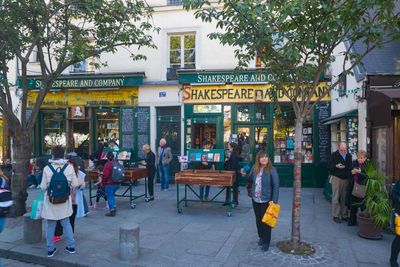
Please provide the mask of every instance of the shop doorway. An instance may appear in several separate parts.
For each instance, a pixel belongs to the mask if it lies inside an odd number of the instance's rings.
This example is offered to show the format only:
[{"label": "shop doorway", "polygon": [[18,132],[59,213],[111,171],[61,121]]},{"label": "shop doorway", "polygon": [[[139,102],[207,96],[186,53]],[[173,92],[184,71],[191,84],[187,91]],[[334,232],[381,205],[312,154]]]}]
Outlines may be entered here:
[{"label": "shop doorway", "polygon": [[211,144],[211,145],[214,149],[216,146],[216,123],[202,123],[200,124],[194,124],[193,127],[193,140],[194,140],[192,149],[193,148],[198,149],[202,149],[204,141],[207,140],[212,143]]},{"label": "shop doorway", "polygon": [[[159,140],[162,138],[166,139],[168,145],[171,149],[173,159],[170,164],[170,183],[174,182],[175,173],[180,171],[180,164],[177,157],[179,155],[181,155],[181,109],[178,105],[174,107],[160,107],[156,108],[157,120],[157,130],[156,145],[156,149],[155,153],[157,153],[159,145]],[[158,179],[159,182],[159,176]]]},{"label": "shop doorway", "polygon": [[95,110],[95,134],[96,138],[94,146],[96,148],[98,143],[100,142],[104,143],[107,148],[108,145],[108,141],[112,139],[116,141],[118,146],[120,145],[119,134],[119,110]]},{"label": "shop doorway", "polygon": [[259,126],[237,125],[234,133],[237,134],[239,151],[240,162],[247,163],[254,162],[257,154],[260,150],[264,150],[268,152],[270,149],[268,145],[270,130],[267,126]]},{"label": "shop doorway", "polygon": [[71,137],[72,137],[71,143],[74,148],[76,153],[83,159],[85,160],[89,159],[89,143],[90,139],[89,128],[89,122],[87,121],[73,121],[72,124],[72,133]]}]

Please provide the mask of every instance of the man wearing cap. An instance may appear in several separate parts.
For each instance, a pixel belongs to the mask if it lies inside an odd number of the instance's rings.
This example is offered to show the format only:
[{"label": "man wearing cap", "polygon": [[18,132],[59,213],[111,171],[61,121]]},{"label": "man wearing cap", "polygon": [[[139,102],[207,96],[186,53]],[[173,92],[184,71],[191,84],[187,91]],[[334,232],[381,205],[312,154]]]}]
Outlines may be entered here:
[{"label": "man wearing cap", "polygon": [[109,141],[109,147],[114,150],[119,149],[119,147],[117,145],[115,140],[111,139]]}]

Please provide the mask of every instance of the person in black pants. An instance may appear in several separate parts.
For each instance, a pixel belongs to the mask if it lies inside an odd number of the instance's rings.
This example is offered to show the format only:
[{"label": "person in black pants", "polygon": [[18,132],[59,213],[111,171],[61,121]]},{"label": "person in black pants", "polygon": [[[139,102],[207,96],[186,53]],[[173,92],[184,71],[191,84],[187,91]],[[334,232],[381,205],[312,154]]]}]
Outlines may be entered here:
[{"label": "person in black pants", "polygon": [[[396,234],[391,246],[391,250],[390,263],[391,267],[398,267],[399,265],[397,261],[398,256],[400,251],[400,236]],[[397,180],[397,181],[394,187],[393,186],[392,195],[391,195],[394,205],[395,213],[396,215],[400,215],[400,180]]]},{"label": "person in black pants", "polygon": [[154,180],[156,172],[155,158],[155,154],[151,151],[151,147],[147,144],[143,145],[142,149],[147,155],[146,154],[146,159],[140,162],[140,164],[146,166],[146,167],[148,171],[148,185],[149,197],[149,201],[155,200],[154,199]]},{"label": "person in black pants", "polygon": [[255,165],[253,167],[250,173],[247,177],[248,182],[252,182],[252,186],[250,196],[251,197],[256,220],[257,229],[259,238],[258,244],[261,246],[263,251],[267,251],[269,249],[271,237],[271,227],[263,223],[262,219],[269,205],[269,202],[278,203],[279,187],[279,178],[277,170],[273,166],[266,151],[262,150],[257,153]]},{"label": "person in black pants", "polygon": [[[238,205],[238,196],[239,176],[239,158],[238,145],[235,143],[230,143],[229,146],[230,155],[229,159],[225,161],[224,165],[224,169],[226,170],[235,171],[236,175],[236,177],[235,181],[233,185],[233,196],[235,204],[236,205]],[[228,205],[229,197],[229,192],[227,188],[226,195],[226,199],[224,204],[222,205]]]},{"label": "person in black pants", "polygon": [[365,205],[362,205],[363,199],[352,195],[352,193],[355,183],[357,183],[361,185],[365,185],[367,177],[364,168],[367,157],[367,153],[363,150],[359,150],[357,153],[357,160],[353,161],[352,170],[351,172],[353,176],[351,180],[348,188],[347,197],[347,205],[350,211],[350,217],[348,222],[348,226],[352,226],[357,224],[357,219],[356,215],[359,206],[363,211]]}]

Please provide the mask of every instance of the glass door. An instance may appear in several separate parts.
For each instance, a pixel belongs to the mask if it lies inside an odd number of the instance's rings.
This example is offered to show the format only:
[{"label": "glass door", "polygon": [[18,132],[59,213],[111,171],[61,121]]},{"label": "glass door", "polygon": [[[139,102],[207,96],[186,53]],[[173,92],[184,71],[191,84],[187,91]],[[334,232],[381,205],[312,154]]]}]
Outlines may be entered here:
[{"label": "glass door", "polygon": [[234,134],[237,134],[238,145],[239,149],[240,163],[250,163],[254,162],[257,154],[260,150],[264,150],[269,152],[270,148],[268,143],[270,132],[271,132],[268,126],[262,125],[264,126],[250,125],[252,126],[246,125],[237,125]]}]

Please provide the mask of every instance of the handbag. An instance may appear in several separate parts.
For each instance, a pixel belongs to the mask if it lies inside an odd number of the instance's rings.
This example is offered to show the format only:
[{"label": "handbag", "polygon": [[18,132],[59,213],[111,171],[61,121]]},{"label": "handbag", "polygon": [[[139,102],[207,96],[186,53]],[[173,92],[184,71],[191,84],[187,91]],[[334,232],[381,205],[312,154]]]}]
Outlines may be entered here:
[{"label": "handbag", "polygon": [[33,201],[32,209],[31,213],[30,218],[35,220],[43,218],[41,216],[41,215],[43,207],[43,199],[44,199],[43,195],[43,191],[41,189],[40,191],[37,199]]},{"label": "handbag", "polygon": [[262,222],[268,225],[273,228],[275,227],[279,213],[280,207],[280,205],[275,203],[271,201],[270,203],[269,201],[269,205],[262,219]]},{"label": "handbag", "polygon": [[353,187],[352,194],[354,196],[359,198],[363,198],[365,197],[366,187],[365,185],[362,185],[356,182],[355,182]]}]

